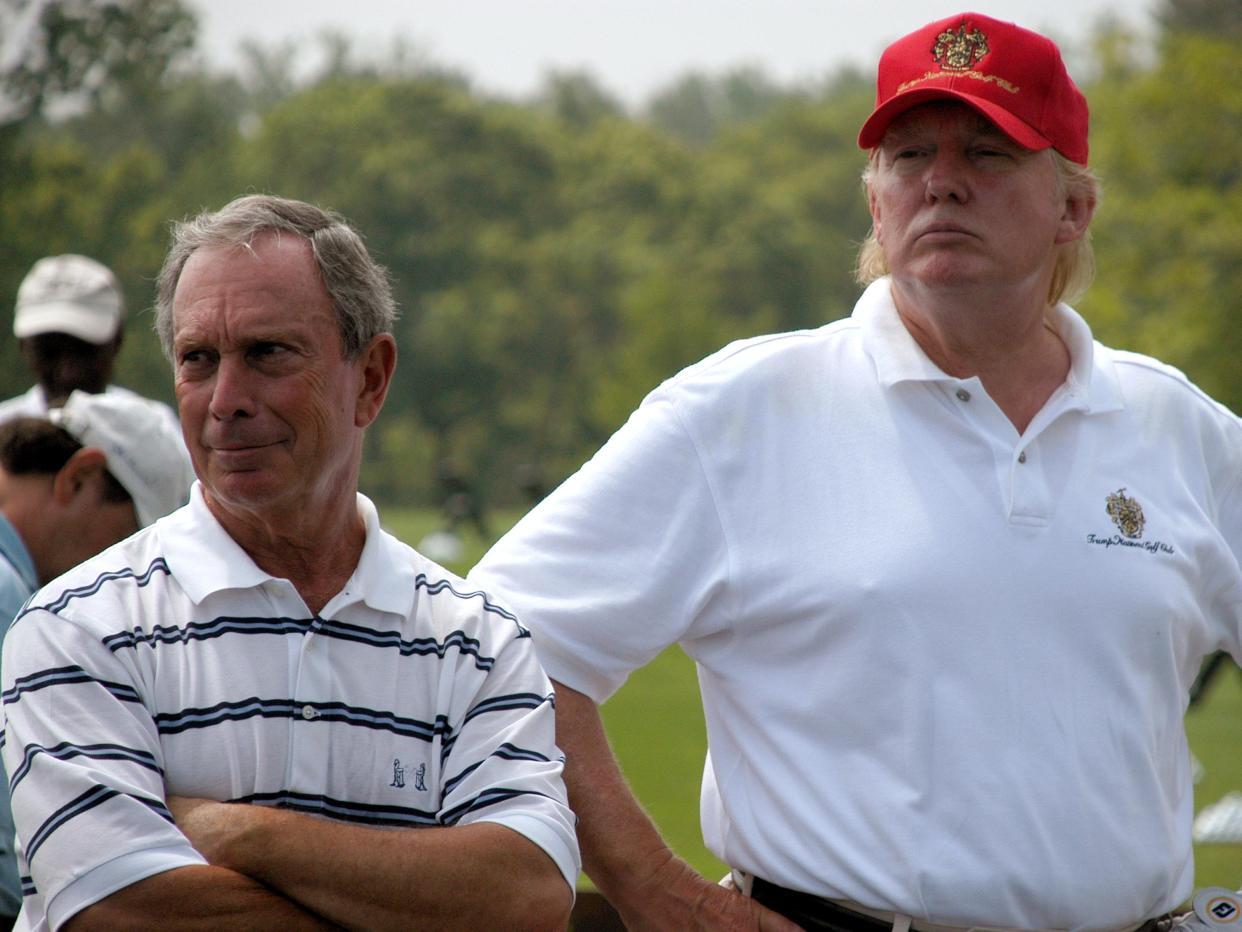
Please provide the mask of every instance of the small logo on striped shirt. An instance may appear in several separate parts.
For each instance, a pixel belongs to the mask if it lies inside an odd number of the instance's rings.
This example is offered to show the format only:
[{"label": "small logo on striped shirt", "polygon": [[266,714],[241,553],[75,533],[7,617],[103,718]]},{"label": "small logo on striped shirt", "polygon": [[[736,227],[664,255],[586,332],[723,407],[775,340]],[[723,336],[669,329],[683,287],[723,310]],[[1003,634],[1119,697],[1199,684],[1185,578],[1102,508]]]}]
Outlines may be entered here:
[{"label": "small logo on striped shirt", "polygon": [[[404,788],[406,784],[406,766],[402,764],[399,758],[394,758],[393,763],[393,773],[392,780],[389,786],[396,788]],[[414,774],[414,789],[421,791],[426,791],[425,779],[426,771],[426,763],[420,763]]]}]

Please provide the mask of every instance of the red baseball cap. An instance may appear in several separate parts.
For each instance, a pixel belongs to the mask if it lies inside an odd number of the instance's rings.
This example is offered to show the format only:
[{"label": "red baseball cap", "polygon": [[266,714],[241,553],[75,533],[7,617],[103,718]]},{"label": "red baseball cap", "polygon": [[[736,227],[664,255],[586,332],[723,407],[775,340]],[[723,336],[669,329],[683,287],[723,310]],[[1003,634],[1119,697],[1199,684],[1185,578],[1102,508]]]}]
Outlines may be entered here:
[{"label": "red baseball cap", "polygon": [[912,107],[937,99],[956,99],[978,110],[1017,143],[1037,151],[1051,147],[1075,163],[1086,164],[1088,155],[1088,109],[1086,100],[1067,73],[1057,46],[1047,38],[1013,24],[974,13],[962,13],[930,24],[894,42],[883,53],[878,66],[876,108],[860,130],[859,146],[868,150],[879,144],[892,120]]}]

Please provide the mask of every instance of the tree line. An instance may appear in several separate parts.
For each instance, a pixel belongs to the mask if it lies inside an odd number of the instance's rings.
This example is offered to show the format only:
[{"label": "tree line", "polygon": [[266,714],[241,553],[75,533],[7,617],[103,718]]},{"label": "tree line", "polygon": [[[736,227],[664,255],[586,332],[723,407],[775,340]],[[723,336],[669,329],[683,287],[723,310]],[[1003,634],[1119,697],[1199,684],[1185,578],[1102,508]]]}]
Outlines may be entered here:
[{"label": "tree line", "polygon": [[[516,504],[554,485],[586,459],[658,381],[731,339],[774,330],[813,327],[849,313],[859,290],[851,275],[855,249],[869,228],[856,133],[872,102],[872,75],[844,69],[804,86],[779,87],[755,69],[684,77],[631,113],[587,72],[554,73],[531,99],[510,100],[479,93],[467,79],[397,47],[383,60],[361,61],[342,37],[327,38],[321,68],[310,77],[294,77],[295,48],[250,46],[235,75],[209,71],[198,56],[195,17],[177,0],[63,0],[44,4],[23,56],[0,76],[0,297],[10,308],[21,278],[38,257],[65,251],[92,255],[118,272],[131,308],[117,380],[153,397],[171,399],[169,369],[151,332],[152,285],[168,240],[168,223],[256,190],[309,200],[349,217],[391,272],[400,308],[398,373],[384,413],[368,439],[362,486],[382,502],[433,503],[447,472],[474,486],[493,504]],[[1242,412],[1242,330],[1233,322],[1242,292],[1242,7],[1235,0],[1164,0],[1148,37],[1115,23],[1074,38],[1076,72],[1092,107],[1092,161],[1106,191],[1093,228],[1100,274],[1079,305],[1105,343],[1155,354],[1181,368],[1215,397]],[[29,383],[12,338],[0,341],[0,398],[18,393]]]}]

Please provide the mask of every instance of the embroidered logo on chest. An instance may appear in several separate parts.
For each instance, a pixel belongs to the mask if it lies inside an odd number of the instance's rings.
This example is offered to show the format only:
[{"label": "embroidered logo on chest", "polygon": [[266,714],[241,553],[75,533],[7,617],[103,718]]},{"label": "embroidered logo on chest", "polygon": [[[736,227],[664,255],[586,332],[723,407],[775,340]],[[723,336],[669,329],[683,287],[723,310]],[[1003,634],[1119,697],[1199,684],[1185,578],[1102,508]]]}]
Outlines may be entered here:
[{"label": "embroidered logo on chest", "polygon": [[1145,523],[1145,519],[1141,505],[1133,498],[1126,496],[1124,487],[1106,497],[1106,511],[1120,532],[1127,538],[1135,540],[1141,539]]},{"label": "embroidered logo on chest", "polygon": [[1175,550],[1173,546],[1161,540],[1144,540],[1143,535],[1147,522],[1142,506],[1136,498],[1126,494],[1127,488],[1123,486],[1105,497],[1105,512],[1111,519],[1118,533],[1103,535],[1087,533],[1087,542],[1107,548],[1114,547],[1139,549],[1152,553],[1174,554]]}]

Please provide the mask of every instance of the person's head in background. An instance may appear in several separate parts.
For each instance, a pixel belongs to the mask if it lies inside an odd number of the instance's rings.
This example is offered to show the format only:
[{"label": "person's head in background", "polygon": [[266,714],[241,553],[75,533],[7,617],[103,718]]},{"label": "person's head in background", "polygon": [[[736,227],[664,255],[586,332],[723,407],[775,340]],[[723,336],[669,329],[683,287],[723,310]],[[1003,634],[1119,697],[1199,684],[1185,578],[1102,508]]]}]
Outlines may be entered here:
[{"label": "person's head in background", "polygon": [[11,522],[29,551],[41,584],[186,503],[192,476],[182,440],[150,401],[139,398],[121,398],[78,391],[71,394],[62,407],[50,410],[46,418],[20,417],[0,424],[0,511]]},{"label": "person's head in background", "polygon": [[42,389],[49,408],[63,403],[74,390],[101,394],[112,380],[113,367],[122,342],[125,308],[122,292],[114,274],[103,264],[82,255],[68,254],[39,259],[19,286],[14,319],[14,334],[19,340],[24,360]]}]

